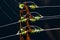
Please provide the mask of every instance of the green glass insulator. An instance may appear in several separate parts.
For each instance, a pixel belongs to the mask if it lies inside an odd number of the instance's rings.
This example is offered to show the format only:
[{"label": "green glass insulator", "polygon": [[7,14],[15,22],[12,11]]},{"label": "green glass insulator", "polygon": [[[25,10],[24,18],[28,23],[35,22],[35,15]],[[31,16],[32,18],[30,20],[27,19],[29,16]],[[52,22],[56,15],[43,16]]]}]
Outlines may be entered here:
[{"label": "green glass insulator", "polygon": [[19,4],[19,8],[22,9],[23,9],[24,5],[25,4]]},{"label": "green glass insulator", "polygon": [[35,9],[37,5],[33,4],[32,3],[29,7],[32,9]]}]

